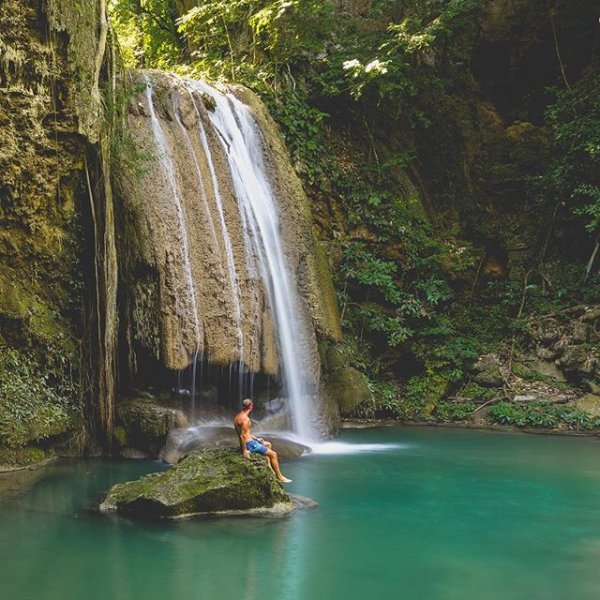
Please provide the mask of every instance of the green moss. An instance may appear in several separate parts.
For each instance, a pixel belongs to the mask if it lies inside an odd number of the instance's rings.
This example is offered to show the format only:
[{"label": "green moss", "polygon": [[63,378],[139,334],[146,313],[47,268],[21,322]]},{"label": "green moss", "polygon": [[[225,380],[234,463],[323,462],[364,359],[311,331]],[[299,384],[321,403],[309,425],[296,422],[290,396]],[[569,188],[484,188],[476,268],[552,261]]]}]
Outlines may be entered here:
[{"label": "green moss", "polygon": [[0,465],[10,468],[23,467],[29,466],[40,463],[45,460],[50,456],[47,452],[39,448],[28,446],[29,447],[15,448],[0,447]]},{"label": "green moss", "polygon": [[401,413],[404,418],[420,420],[428,420],[432,418],[432,415],[438,404],[447,393],[451,382],[442,374],[438,373],[433,373],[419,376],[412,377],[409,381],[405,391],[405,395],[401,403]]},{"label": "green moss", "polygon": [[207,449],[193,452],[186,456],[173,468],[163,473],[156,473],[145,476],[136,481],[115,485],[109,492],[103,504],[105,508],[135,514],[158,517],[165,517],[189,514],[269,508],[281,503],[289,504],[289,498],[278,483],[263,458],[252,456],[250,460],[244,458],[239,451]]},{"label": "green moss", "polygon": [[118,426],[113,429],[113,437],[121,447],[125,447],[127,444],[127,433],[124,427]]}]

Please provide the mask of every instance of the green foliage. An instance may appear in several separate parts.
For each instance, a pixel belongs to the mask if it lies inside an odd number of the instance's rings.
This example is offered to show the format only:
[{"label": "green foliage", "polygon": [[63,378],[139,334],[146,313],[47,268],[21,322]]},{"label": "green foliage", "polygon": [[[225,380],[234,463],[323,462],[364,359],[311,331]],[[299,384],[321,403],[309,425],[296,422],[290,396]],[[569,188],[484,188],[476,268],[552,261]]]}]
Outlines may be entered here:
[{"label": "green foliage", "polygon": [[[406,3],[372,0],[358,16],[343,13],[338,3],[326,0],[205,0],[179,16],[173,0],[112,0],[113,23],[131,59],[137,66],[173,68],[190,75],[244,83],[260,95],[281,128],[295,168],[315,204],[320,226],[344,222],[330,237],[337,242],[336,282],[346,334],[364,350],[358,365],[378,387],[372,405],[360,407],[361,416],[453,420],[466,418],[461,404],[442,404],[439,399],[461,388],[473,363],[480,354],[500,350],[510,338],[521,339],[530,315],[555,311],[577,302],[600,302],[600,275],[592,273],[584,283],[582,266],[567,266],[550,255],[542,257],[544,273],[522,280],[478,281],[467,293],[482,256],[475,249],[457,239],[458,231],[443,231],[447,221],[456,222],[456,215],[438,214],[438,205],[428,208],[439,222],[435,229],[414,189],[405,189],[404,180],[415,181],[412,169],[417,161],[428,163],[427,189],[449,206],[457,207],[473,194],[479,207],[488,193],[508,204],[538,192],[539,198],[531,200],[533,219],[552,212],[557,203],[569,203],[570,219],[594,233],[600,225],[600,129],[598,79],[591,75],[565,91],[554,90],[556,100],[545,115],[555,144],[549,161],[540,150],[540,139],[526,137],[527,125],[546,141],[545,133],[526,122],[519,130],[525,142],[500,147],[501,158],[484,156],[490,163],[462,178],[458,174],[474,166],[454,138],[464,133],[457,121],[463,118],[461,90],[473,88],[469,68],[483,4],[477,0],[434,0]],[[403,399],[388,374],[408,359],[420,375],[410,378]],[[497,235],[498,224],[485,210],[466,227],[491,239]],[[487,400],[492,392],[471,384],[461,392],[478,401]],[[403,144],[387,143],[391,127]],[[555,231],[565,213],[559,205]]]},{"label": "green foliage", "polygon": [[332,6],[330,2],[319,0],[207,0],[188,11],[178,20],[178,30],[193,50],[192,54],[195,70],[217,78],[230,77],[234,80],[245,80],[250,72],[255,76],[262,71],[264,76],[275,79],[281,68],[299,60],[308,53],[319,51],[323,48],[323,39],[330,27],[329,22]]},{"label": "green foliage", "polygon": [[140,150],[134,141],[127,121],[129,101],[146,88],[144,83],[135,84],[127,73],[124,73],[122,68],[118,68],[118,73],[114,73],[118,83],[113,86],[112,82],[103,89],[108,127],[108,134],[110,139],[109,160],[114,171],[125,173],[139,179],[150,167],[152,163],[152,157],[149,152]]},{"label": "green foliage", "polygon": [[324,153],[324,143],[321,126],[328,115],[314,107],[310,106],[306,93],[300,88],[284,88],[273,94],[268,86],[262,82],[255,81],[252,87],[262,95],[272,115],[279,124],[294,167],[296,171],[308,185],[323,191],[327,188],[328,165],[329,161]]},{"label": "green foliage", "polygon": [[434,412],[445,395],[448,391],[449,381],[442,373],[435,373],[431,372],[423,375],[418,375],[410,378],[405,389],[401,407],[400,416],[405,419],[419,421],[428,420],[432,420]]},{"label": "green foliage", "polygon": [[473,382],[471,382],[461,391],[460,395],[465,397],[470,398],[481,403],[490,400],[498,395],[498,390],[483,387]]},{"label": "green foliage", "polygon": [[472,414],[476,407],[476,405],[470,402],[458,403],[443,402],[438,405],[435,410],[434,415],[437,420],[444,422],[467,422],[471,420]]},{"label": "green foliage", "polygon": [[175,21],[176,11],[176,0],[109,0],[109,8],[112,27],[117,33],[123,58],[128,66],[160,68],[168,69],[173,68],[185,54],[185,47],[177,29]]},{"label": "green foliage", "polygon": [[587,219],[586,228],[591,232],[600,232],[600,74],[591,74],[570,88],[562,90],[554,90],[556,100],[547,110],[546,117],[553,134],[555,159],[544,181],[546,185],[545,193],[569,203],[573,213]]},{"label": "green foliage", "polygon": [[518,404],[510,402],[501,402],[489,408],[489,418],[498,423],[520,427],[531,427],[548,428],[562,426],[574,430],[591,430],[600,427],[600,418],[595,418],[582,411],[570,408],[566,405],[535,402]]},{"label": "green foliage", "polygon": [[363,402],[356,408],[354,416],[358,418],[371,419],[397,419],[401,414],[400,390],[398,384],[391,381],[379,380],[369,381],[369,386],[373,394],[371,400]]},{"label": "green foliage", "polygon": [[34,366],[35,362],[25,355],[14,350],[0,348],[0,445],[16,448],[24,445],[31,441],[40,440],[62,433],[71,426],[74,412],[72,401],[73,388],[56,382],[50,373],[42,371]]},{"label": "green foliage", "polygon": [[12,448],[4,447],[0,446],[0,465],[7,465],[11,467],[16,467],[20,468],[42,462],[44,459],[48,458],[48,454],[40,448],[34,447]]}]

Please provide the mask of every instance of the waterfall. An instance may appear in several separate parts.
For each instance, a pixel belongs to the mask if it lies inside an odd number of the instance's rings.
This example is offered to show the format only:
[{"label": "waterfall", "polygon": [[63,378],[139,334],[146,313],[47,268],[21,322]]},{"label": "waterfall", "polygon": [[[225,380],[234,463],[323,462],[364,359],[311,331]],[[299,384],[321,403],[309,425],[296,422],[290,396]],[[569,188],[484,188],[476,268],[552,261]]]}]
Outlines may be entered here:
[{"label": "waterfall", "polygon": [[331,406],[319,401],[320,383],[319,339],[335,339],[340,325],[335,313],[328,314],[325,304],[332,295],[331,283],[315,267],[316,256],[307,201],[273,123],[249,91],[218,89],[202,82],[154,72],[140,74],[146,88],[129,105],[129,130],[141,154],[151,157],[139,171],[125,171],[120,180],[128,260],[123,269],[126,283],[127,337],[134,356],[145,362],[136,378],[160,366],[182,374],[176,389],[189,393],[193,410],[198,383],[203,406],[234,406],[255,387],[274,400],[269,390],[274,376],[278,379],[291,431],[304,440],[314,439],[316,430],[329,434],[336,425]]},{"label": "waterfall", "polygon": [[196,341],[196,352],[200,346],[201,340],[199,314],[195,288],[190,261],[190,253],[185,212],[175,172],[173,161],[166,141],[164,132],[155,111],[152,95],[152,88],[150,79],[146,77],[146,95],[153,133],[158,153],[158,157],[162,171],[165,175],[174,200],[179,229],[181,233],[184,269],[185,277],[192,304],[192,316],[194,324],[194,337]]},{"label": "waterfall", "polygon": [[275,322],[281,372],[291,414],[293,430],[302,438],[309,439],[313,436],[309,411],[313,393],[305,375],[309,362],[304,353],[306,345],[299,315],[298,297],[287,265],[280,234],[281,229],[276,199],[261,156],[262,141],[259,137],[259,129],[249,109],[232,94],[225,94],[201,82],[187,82],[191,86],[197,87],[215,100],[216,108],[208,114],[213,126],[218,132],[226,154],[236,193],[240,213],[246,236],[246,246],[249,257],[256,256]]}]

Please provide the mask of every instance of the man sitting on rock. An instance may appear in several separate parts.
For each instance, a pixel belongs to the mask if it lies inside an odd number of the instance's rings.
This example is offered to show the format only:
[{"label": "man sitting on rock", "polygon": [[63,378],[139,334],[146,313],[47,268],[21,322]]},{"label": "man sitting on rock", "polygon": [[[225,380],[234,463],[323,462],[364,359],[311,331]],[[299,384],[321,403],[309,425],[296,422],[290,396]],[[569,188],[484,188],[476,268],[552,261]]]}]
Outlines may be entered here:
[{"label": "man sitting on rock", "polygon": [[268,458],[271,467],[280,483],[290,483],[292,480],[282,475],[280,468],[277,454],[272,448],[271,443],[261,438],[253,436],[251,432],[251,423],[250,414],[254,407],[252,399],[244,399],[242,403],[242,410],[234,417],[234,425],[239,437],[241,449],[245,458],[249,458],[251,453],[256,453],[264,455]]}]

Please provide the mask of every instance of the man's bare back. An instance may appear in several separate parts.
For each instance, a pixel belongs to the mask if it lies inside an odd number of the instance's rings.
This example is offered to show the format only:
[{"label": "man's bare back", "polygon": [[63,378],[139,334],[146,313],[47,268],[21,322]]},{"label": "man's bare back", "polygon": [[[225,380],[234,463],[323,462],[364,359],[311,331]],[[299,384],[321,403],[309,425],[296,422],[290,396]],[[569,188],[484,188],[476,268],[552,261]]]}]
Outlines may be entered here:
[{"label": "man's bare back", "polygon": [[261,454],[267,457],[270,465],[280,483],[288,483],[293,480],[287,478],[281,473],[277,453],[273,450],[270,442],[252,435],[250,414],[253,408],[253,402],[249,399],[245,399],[242,404],[242,410],[234,417],[234,426],[238,435],[240,443],[240,447],[245,458],[250,458],[251,453]]}]

